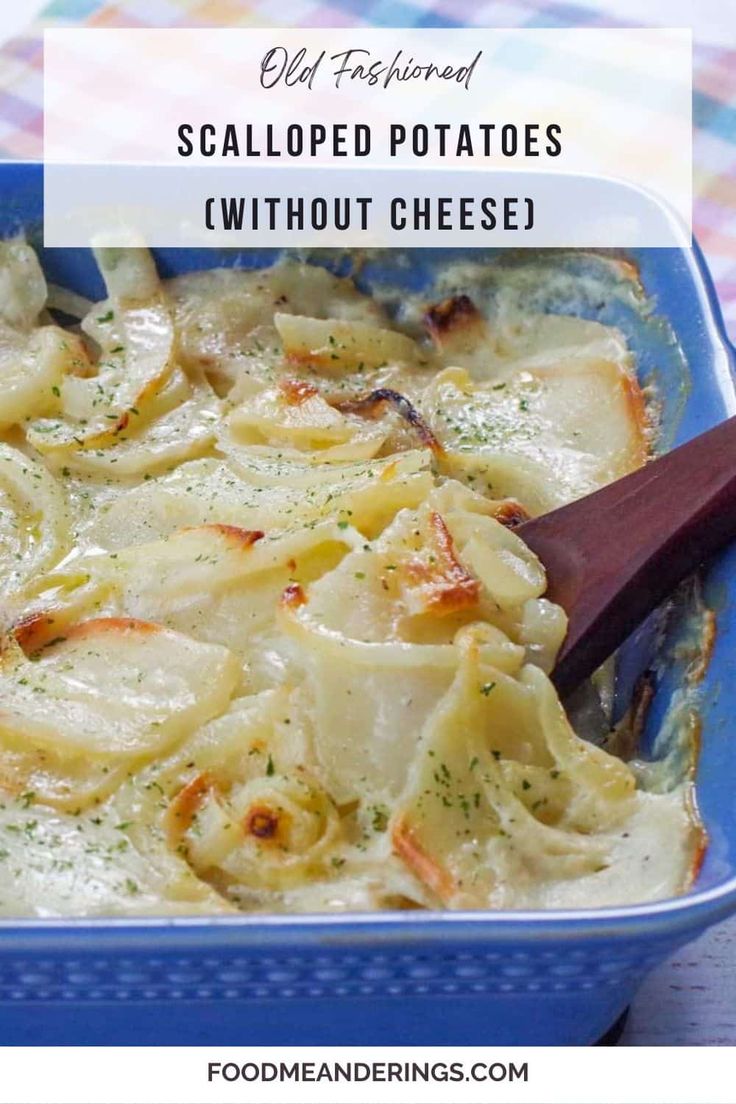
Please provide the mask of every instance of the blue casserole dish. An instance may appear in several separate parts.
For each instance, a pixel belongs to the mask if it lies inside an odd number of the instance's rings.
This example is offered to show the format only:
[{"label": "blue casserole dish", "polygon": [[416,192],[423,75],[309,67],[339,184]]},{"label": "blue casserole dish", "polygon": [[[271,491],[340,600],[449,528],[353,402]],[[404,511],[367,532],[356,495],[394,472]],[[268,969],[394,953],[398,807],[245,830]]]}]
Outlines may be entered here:
[{"label": "blue casserole dish", "polygon": [[[705,585],[706,600],[718,610],[718,634],[701,701],[703,732],[697,779],[700,810],[711,842],[694,889],[684,897],[643,906],[570,912],[431,913],[156,920],[0,920],[0,1042],[7,1044],[552,1044],[584,1044],[596,1041],[626,1008],[646,972],[674,950],[736,909],[736,743],[729,732],[736,709],[736,616],[736,551],[734,547],[711,567]],[[646,249],[630,256],[655,309],[651,318],[636,316],[619,300],[560,302],[548,308],[583,313],[621,326],[637,356],[641,372],[655,375],[663,405],[664,445],[684,441],[736,411],[732,350],[727,343],[712,283],[698,249]],[[0,168],[2,235],[39,230],[42,211],[42,166],[7,163]],[[399,288],[421,288],[447,253],[421,249],[399,263],[392,252],[370,257],[361,274],[366,283],[387,280]],[[92,258],[86,250],[48,250],[41,257],[48,278],[89,296],[103,294]],[[163,251],[156,256],[163,275],[220,264],[264,265],[274,254],[195,250]],[[661,677],[650,719],[650,741],[678,684],[676,669]],[[683,387],[682,356],[695,374],[691,389]],[[636,647],[629,649],[629,667],[637,665]]]}]

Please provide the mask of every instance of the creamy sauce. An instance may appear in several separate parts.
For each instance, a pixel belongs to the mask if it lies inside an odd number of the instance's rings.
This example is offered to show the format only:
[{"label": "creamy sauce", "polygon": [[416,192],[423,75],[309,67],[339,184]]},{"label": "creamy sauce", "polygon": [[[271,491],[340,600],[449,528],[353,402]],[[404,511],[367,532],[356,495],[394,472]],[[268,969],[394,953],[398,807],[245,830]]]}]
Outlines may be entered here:
[{"label": "creamy sauce", "polygon": [[[21,308],[6,322],[18,347],[45,341],[34,363],[41,385],[2,435],[0,553],[7,559],[0,727],[0,914],[41,916],[169,913],[586,907],[657,899],[686,889],[703,849],[690,798],[697,663],[672,706],[652,762],[627,765],[604,749],[631,744],[629,720],[611,734],[610,674],[600,675],[572,731],[546,676],[565,632],[565,613],[544,598],[544,568],[513,532],[513,521],[566,503],[643,464],[656,434],[656,407],[638,387],[626,340],[616,328],[546,310],[607,294],[634,311],[647,309],[632,273],[612,259],[581,276],[559,265],[446,263],[430,293],[404,295],[386,285],[372,297],[321,269],[288,262],[263,272],[213,270],[160,284],[147,253],[100,256],[110,296],[83,320],[88,347],[53,327],[37,327],[44,282],[24,248],[12,246],[1,259],[21,289]],[[0,365],[0,390],[16,386]]]}]

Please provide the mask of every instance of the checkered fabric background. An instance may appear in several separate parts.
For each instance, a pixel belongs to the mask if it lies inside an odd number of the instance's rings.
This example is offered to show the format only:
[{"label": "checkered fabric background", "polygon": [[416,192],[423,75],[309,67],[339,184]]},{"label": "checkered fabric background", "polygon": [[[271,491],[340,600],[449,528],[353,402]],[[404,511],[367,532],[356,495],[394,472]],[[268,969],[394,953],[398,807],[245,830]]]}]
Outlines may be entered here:
[{"label": "checkered fabric background", "polygon": [[[357,25],[439,27],[466,25],[510,27],[597,26],[632,25],[636,20],[612,17],[610,5],[587,6],[555,0],[335,0],[322,3],[312,0],[134,0],[102,4],[97,0],[53,0],[29,29],[0,48],[0,158],[40,159],[42,155],[42,29],[47,26],[81,25],[146,27],[205,26],[353,26]],[[736,29],[728,42],[716,45],[694,42],[694,231],[708,258],[731,336],[736,340]],[[635,6],[645,15],[648,6],[639,4]],[[735,0],[723,0],[724,9]]]}]

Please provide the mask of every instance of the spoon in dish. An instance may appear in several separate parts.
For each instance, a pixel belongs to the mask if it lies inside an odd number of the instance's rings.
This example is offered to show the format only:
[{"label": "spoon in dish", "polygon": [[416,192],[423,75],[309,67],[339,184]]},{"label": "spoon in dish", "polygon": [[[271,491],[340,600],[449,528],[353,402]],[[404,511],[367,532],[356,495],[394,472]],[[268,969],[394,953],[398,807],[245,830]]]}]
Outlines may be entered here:
[{"label": "spoon in dish", "polygon": [[568,631],[551,678],[563,698],[594,672],[687,575],[736,537],[736,416],[595,493],[523,524],[516,531],[544,564],[548,578],[547,597],[562,606],[568,615]]}]

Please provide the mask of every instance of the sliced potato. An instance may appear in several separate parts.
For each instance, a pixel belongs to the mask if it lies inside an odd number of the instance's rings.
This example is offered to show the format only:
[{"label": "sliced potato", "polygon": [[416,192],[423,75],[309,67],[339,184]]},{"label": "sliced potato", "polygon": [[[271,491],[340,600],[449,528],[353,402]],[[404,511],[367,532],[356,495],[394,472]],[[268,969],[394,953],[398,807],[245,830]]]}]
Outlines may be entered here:
[{"label": "sliced potato", "polygon": [[236,407],[228,418],[229,434],[238,445],[264,445],[289,450],[296,460],[301,453],[317,462],[370,458],[378,452],[388,436],[387,430],[355,416],[347,416],[326,402],[315,386],[303,380],[284,380],[278,388],[265,390]]},{"label": "sliced potato", "polygon": [[283,345],[284,355],[291,364],[311,367],[329,375],[362,365],[366,368],[373,369],[392,363],[413,363],[422,360],[420,350],[412,340],[398,331],[383,329],[360,322],[346,321],[339,319],[322,319],[278,313],[273,318]]},{"label": "sliced potato", "polygon": [[35,446],[45,453],[71,451],[81,448],[98,449],[115,444],[123,434],[147,420],[147,405],[166,382],[174,368],[174,328],[169,308],[162,294],[150,254],[145,249],[99,250],[97,256],[111,299],[95,306],[83,325],[100,343],[102,351],[97,373],[72,378],[62,384],[58,417],[45,419],[32,426],[30,436]]},{"label": "sliced potato", "polygon": [[417,505],[433,485],[427,452],[406,453],[399,457],[357,463],[313,464],[308,457],[285,457],[277,450],[242,450],[232,446],[232,464],[214,459],[194,460],[120,495],[102,505],[83,535],[84,542],[113,550],[165,536],[184,526],[219,523],[268,532],[312,525],[329,518],[354,526],[369,537],[379,532],[401,507]]},{"label": "sliced potato", "polygon": [[34,662],[16,656],[4,662],[2,670],[2,704],[0,708],[0,742],[13,748],[33,745],[61,756],[120,756],[133,760],[157,754],[224,708],[239,677],[239,664],[225,648],[200,643],[151,623],[122,618],[100,618],[82,622],[68,629],[63,639],[49,644]]},{"label": "sliced potato", "polygon": [[[545,598],[545,569],[509,526],[595,488],[645,461],[650,427],[625,343],[617,331],[589,321],[532,313],[541,306],[534,266],[449,264],[438,281],[436,306],[408,295],[389,312],[347,280],[312,265],[283,260],[266,271],[219,270],[185,275],[161,285],[149,251],[96,248],[109,298],[94,306],[54,289],[52,305],[84,316],[82,337],[45,325],[46,284],[32,250],[17,240],[0,247],[0,594],[0,861],[12,875],[0,899],[0,912],[44,915],[427,908],[488,908],[615,903],[676,892],[692,873],[702,841],[687,803],[687,783],[669,794],[637,791],[631,769],[573,733],[548,677],[566,630],[565,612]],[[569,299],[569,276],[561,260],[555,303]],[[657,862],[648,863],[650,840],[658,840]]]},{"label": "sliced potato", "polygon": [[598,832],[630,814],[635,780],[626,765],[581,741],[556,721],[551,744],[547,742],[548,728],[540,723],[534,691],[547,682],[541,672],[533,671],[530,681],[516,681],[481,662],[478,650],[469,646],[451,688],[428,719],[404,794],[396,804],[391,827],[394,850],[443,906],[457,908],[521,907],[532,904],[541,884],[576,878],[606,867],[612,842],[591,831],[590,819],[567,819],[567,808],[586,792],[579,784],[579,771],[611,768],[613,785],[604,798],[596,785],[602,819],[595,825]]},{"label": "sliced potato", "polygon": [[604,360],[572,361],[523,372],[496,383],[475,385],[455,368],[439,375],[426,391],[421,403],[423,413],[445,451],[441,461],[446,471],[497,497],[516,497],[533,515],[558,506],[591,492],[642,465],[647,455],[647,427],[642,397],[637,383],[616,363]]},{"label": "sliced potato", "polygon": [[7,326],[22,332],[27,332],[38,322],[38,318],[46,303],[47,295],[46,281],[35,251],[20,237],[0,243],[0,317]]},{"label": "sliced potato", "polygon": [[[121,430],[118,435],[94,448],[88,442],[84,448],[58,450],[54,448],[47,456],[48,463],[56,469],[65,468],[77,473],[117,480],[143,480],[160,471],[211,452],[215,442],[216,427],[219,419],[220,403],[208,384],[189,391],[189,397],[152,420],[142,424],[134,423]],[[40,438],[31,430],[28,437],[44,453],[50,441],[49,437]]]},{"label": "sliced potato", "polygon": [[222,268],[186,274],[166,282],[166,292],[173,306],[178,345],[184,366],[205,372],[220,394],[228,393],[236,386],[244,396],[291,373],[283,361],[279,336],[273,324],[274,312],[336,317],[381,325],[384,321],[382,311],[374,299],[359,292],[351,280],[334,276],[324,268],[285,259],[266,270],[248,271],[235,268]]},{"label": "sliced potato", "polygon": [[61,489],[51,474],[40,464],[8,445],[0,443],[0,594],[6,597],[15,594],[42,572],[47,570],[67,552],[70,541],[68,507]]},{"label": "sliced potato", "polygon": [[84,354],[78,339],[55,326],[39,325],[39,317],[46,303],[47,293],[46,282],[37,258],[31,247],[20,238],[0,243],[0,431],[36,415],[53,412],[57,407],[65,372],[72,369]]},{"label": "sliced potato", "polygon": [[225,898],[196,876],[182,859],[172,854],[164,868],[158,867],[131,844],[127,828],[113,808],[98,808],[89,812],[65,814],[42,805],[29,793],[14,801],[6,798],[0,805],[0,870],[3,874],[3,889],[0,899],[0,914],[4,917],[33,916],[41,918],[121,915],[183,915],[235,912]]}]

